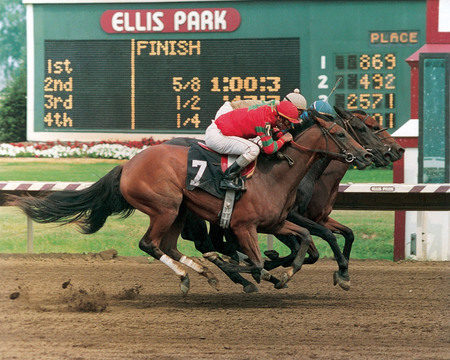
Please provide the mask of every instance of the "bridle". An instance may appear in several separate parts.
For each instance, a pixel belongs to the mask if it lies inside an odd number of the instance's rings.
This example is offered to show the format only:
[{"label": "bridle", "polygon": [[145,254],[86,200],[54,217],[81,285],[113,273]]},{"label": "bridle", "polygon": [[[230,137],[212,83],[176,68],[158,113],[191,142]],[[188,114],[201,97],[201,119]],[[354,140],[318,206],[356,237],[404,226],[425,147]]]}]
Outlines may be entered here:
[{"label": "bridle", "polygon": [[[325,154],[325,158],[330,155],[331,155],[337,158],[341,158],[345,159],[345,161],[349,163],[353,162],[356,158],[354,155],[346,150],[344,144],[338,139],[329,132],[336,124],[334,121],[329,128],[324,128],[320,123],[316,122],[323,134],[325,138],[326,142],[326,150],[320,149],[314,149],[310,148],[300,145],[293,140],[289,143],[297,149],[302,151],[306,151],[318,153]],[[328,150],[328,138],[332,139],[338,147],[340,149],[341,153],[332,152]]]},{"label": "bridle", "polygon": [[[388,139],[392,139],[392,136],[388,133],[387,132],[388,136],[383,137],[379,135],[381,132],[388,130],[387,128],[381,128],[378,130],[374,130],[371,132],[375,135],[383,142],[387,141]],[[367,125],[366,123],[367,119],[371,116],[368,114],[367,113],[364,119],[361,119],[353,114],[354,113],[350,113],[354,119],[355,118],[357,119],[362,122]],[[388,147],[388,151],[391,151],[391,146],[390,146],[386,144],[384,145]],[[371,128],[368,125],[369,129]]]}]

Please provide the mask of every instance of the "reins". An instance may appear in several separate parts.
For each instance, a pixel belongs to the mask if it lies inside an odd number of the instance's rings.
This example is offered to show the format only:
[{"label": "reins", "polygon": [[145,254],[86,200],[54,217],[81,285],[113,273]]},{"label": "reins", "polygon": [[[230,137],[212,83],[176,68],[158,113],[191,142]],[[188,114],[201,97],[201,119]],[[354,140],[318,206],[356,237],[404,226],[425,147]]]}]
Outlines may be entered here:
[{"label": "reins", "polygon": [[[380,141],[385,141],[388,139],[392,139],[392,137],[388,132],[388,136],[382,137],[377,134],[379,134],[384,131],[389,130],[386,128],[381,128],[378,130],[376,130],[372,132],[374,135],[377,135],[378,139],[382,140]],[[353,117],[354,117],[361,121],[365,124],[367,120],[370,116],[369,114],[366,114],[365,118],[362,120],[358,117],[351,113]],[[388,151],[392,150],[391,149],[391,147],[387,145],[384,145],[389,147]]]},{"label": "reins", "polygon": [[[301,151],[306,151],[318,153],[325,154],[326,156],[331,155],[337,158],[341,158],[345,159],[345,161],[350,163],[354,161],[356,157],[352,154],[347,152],[344,145],[337,139],[328,132],[337,124],[334,121],[331,126],[327,129],[323,128],[321,124],[317,123],[319,126],[322,132],[325,137],[326,143],[326,150],[320,149],[314,149],[310,148],[300,145],[293,140],[290,143],[297,149]],[[328,135],[335,143],[341,151],[343,153],[338,153],[332,152],[328,150]]]}]

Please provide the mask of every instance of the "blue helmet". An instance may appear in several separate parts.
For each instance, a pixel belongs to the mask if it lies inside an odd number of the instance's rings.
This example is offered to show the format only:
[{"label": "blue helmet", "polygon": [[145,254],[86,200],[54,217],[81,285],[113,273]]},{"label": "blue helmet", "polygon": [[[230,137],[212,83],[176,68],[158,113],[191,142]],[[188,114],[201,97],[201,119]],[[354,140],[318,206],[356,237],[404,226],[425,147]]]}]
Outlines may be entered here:
[{"label": "blue helmet", "polygon": [[311,109],[315,109],[317,111],[321,114],[333,116],[333,111],[330,105],[326,102],[322,100],[316,100],[310,107]]}]

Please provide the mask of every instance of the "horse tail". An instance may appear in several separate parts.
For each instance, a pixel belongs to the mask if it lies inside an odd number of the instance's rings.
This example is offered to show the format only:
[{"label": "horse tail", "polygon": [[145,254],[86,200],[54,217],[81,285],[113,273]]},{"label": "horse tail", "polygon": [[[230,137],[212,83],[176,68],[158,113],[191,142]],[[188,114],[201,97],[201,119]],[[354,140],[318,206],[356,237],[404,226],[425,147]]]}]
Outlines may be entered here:
[{"label": "horse tail", "polygon": [[69,190],[56,192],[52,193],[45,197],[41,198],[27,196],[23,197],[15,196],[10,197],[9,205],[17,206],[26,214],[35,221],[39,223],[50,223],[55,222],[63,225],[71,223],[76,223],[79,231],[85,234],[91,234],[97,232],[104,224],[107,218],[111,215],[116,215],[120,214],[123,219],[131,215],[135,209],[125,200],[120,191],[120,182],[122,171],[122,167],[120,164],[107,174],[88,188],[81,190]]}]

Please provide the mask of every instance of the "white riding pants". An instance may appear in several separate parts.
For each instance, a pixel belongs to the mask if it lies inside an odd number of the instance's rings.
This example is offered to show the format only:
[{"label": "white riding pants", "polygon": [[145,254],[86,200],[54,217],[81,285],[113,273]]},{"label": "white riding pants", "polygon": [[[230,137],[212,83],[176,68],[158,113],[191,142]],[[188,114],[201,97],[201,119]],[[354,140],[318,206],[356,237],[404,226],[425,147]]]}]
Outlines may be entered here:
[{"label": "white riding pants", "polygon": [[233,108],[230,102],[228,101],[226,101],[219,109],[217,112],[215,116],[215,121],[220,116],[231,111],[233,111]]},{"label": "white riding pants", "polygon": [[205,136],[205,142],[208,147],[217,152],[223,154],[241,155],[250,163],[256,159],[260,151],[260,149],[258,145],[251,141],[240,137],[234,136],[227,136],[223,135],[219,128],[218,128],[214,122],[206,129]]}]

